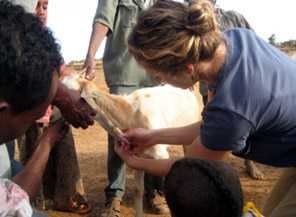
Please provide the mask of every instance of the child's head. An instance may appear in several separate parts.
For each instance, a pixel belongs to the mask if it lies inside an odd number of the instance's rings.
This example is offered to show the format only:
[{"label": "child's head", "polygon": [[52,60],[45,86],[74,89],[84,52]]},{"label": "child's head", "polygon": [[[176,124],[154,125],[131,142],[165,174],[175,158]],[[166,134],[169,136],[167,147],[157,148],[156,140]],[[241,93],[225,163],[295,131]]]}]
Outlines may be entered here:
[{"label": "child's head", "polygon": [[0,81],[0,143],[14,138],[22,133],[31,124],[45,113],[46,109],[53,99],[57,89],[59,67],[63,62],[59,47],[52,35],[36,16],[25,12],[22,7],[13,5],[5,0],[0,1],[0,73],[1,71]]},{"label": "child's head", "polygon": [[186,158],[175,162],[165,180],[165,196],[173,217],[242,217],[243,201],[243,196],[239,178],[235,171],[227,164],[221,161],[213,161],[197,159],[190,159]]},{"label": "child's head", "polygon": [[224,39],[216,22],[214,8],[212,4],[209,0],[195,0],[188,4],[178,2],[171,0],[162,0],[156,2],[153,6],[146,11],[142,13],[138,20],[136,25],[131,34],[129,40],[129,49],[131,53],[140,64],[154,77],[160,77],[165,78],[163,80],[174,85],[182,87],[187,85],[178,85],[168,79],[174,76],[178,78],[178,82],[184,80],[184,75],[189,64],[196,64],[202,61],[211,60],[213,57],[217,48]]},{"label": "child's head", "polygon": [[40,19],[43,23],[45,25],[47,24],[48,10],[48,0],[38,0],[38,1],[35,11],[36,14]]}]

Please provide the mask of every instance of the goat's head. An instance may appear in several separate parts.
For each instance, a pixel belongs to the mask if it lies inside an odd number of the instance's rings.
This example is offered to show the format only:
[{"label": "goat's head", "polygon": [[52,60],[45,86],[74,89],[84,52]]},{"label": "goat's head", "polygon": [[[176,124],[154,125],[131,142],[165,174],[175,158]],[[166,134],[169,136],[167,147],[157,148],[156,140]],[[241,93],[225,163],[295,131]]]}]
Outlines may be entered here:
[{"label": "goat's head", "polygon": [[87,95],[92,94],[98,90],[95,84],[94,85],[94,81],[90,81],[86,79],[85,78],[85,71],[80,71],[78,72],[73,72],[64,76],[62,80],[62,83],[66,85],[69,88],[78,91],[80,94],[85,95],[85,94]]},{"label": "goat's head", "polygon": [[81,93],[87,82],[87,81],[84,77],[84,73],[80,72],[73,72],[69,74],[68,74],[63,77],[62,82],[64,84],[69,88],[77,91]]},{"label": "goat's head", "polygon": [[117,140],[121,141],[126,144],[128,144],[127,140],[123,135],[120,129],[115,126],[114,124],[106,115],[100,108],[98,105],[98,101],[100,101],[100,93],[97,87],[94,82],[95,81],[90,81],[86,79],[85,78],[85,71],[80,71],[82,72],[73,72],[63,77],[62,82],[64,84],[69,88],[78,91],[85,100],[97,111],[97,115],[95,118],[108,133],[114,136]]}]

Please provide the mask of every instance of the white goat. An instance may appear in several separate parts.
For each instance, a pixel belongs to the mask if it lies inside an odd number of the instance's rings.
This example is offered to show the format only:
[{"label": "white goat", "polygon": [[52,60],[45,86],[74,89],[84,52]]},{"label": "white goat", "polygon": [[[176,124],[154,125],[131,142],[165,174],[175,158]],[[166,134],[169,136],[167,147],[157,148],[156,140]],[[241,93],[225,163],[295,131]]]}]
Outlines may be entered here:
[{"label": "white goat", "polygon": [[[160,128],[184,126],[195,122],[201,120],[201,114],[203,107],[201,96],[195,96],[193,92],[189,90],[185,90],[167,85],[148,88],[140,89],[128,95],[122,96],[118,95],[114,95],[100,91],[96,87],[92,82],[86,81],[80,74],[72,74],[67,76],[63,79],[63,83],[69,87],[80,91],[82,95],[98,112],[96,119],[110,134],[120,139],[120,129],[123,129],[139,127],[155,129]],[[136,188],[135,203],[136,217],[143,217],[143,211],[144,177],[144,171],[135,171]],[[167,145],[159,144],[145,151],[145,156],[157,159],[162,159],[169,158],[169,154],[167,150]]]}]

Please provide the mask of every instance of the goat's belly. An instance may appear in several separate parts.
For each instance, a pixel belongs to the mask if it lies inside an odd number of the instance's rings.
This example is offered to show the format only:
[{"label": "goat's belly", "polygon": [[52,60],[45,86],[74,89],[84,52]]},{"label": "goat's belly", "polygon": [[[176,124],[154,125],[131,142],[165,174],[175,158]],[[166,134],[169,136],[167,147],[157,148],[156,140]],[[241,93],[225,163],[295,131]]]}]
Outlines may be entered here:
[{"label": "goat's belly", "polygon": [[167,148],[168,145],[162,144],[158,144],[160,145],[156,145],[146,150],[145,151],[144,153],[145,157],[156,159],[167,159],[169,158],[169,154]]}]

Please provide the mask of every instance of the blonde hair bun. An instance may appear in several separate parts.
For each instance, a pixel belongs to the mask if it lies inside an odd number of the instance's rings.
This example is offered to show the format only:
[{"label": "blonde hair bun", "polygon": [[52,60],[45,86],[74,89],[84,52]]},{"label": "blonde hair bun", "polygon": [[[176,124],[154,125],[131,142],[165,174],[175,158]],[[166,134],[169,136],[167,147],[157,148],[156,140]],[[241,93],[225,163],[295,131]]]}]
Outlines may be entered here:
[{"label": "blonde hair bun", "polygon": [[149,72],[161,72],[173,75],[187,71],[187,64],[195,64],[203,60],[211,59],[215,53],[216,49],[223,40],[223,36],[216,23],[214,8],[209,0],[195,0],[188,4],[179,2],[172,0],[158,0],[155,4],[139,16],[138,21],[129,38],[129,51],[142,66]]},{"label": "blonde hair bun", "polygon": [[217,23],[215,19],[214,8],[213,4],[208,0],[194,0],[189,4],[188,21],[186,27],[189,31],[193,34],[201,36],[211,31],[215,31],[217,28]]}]

